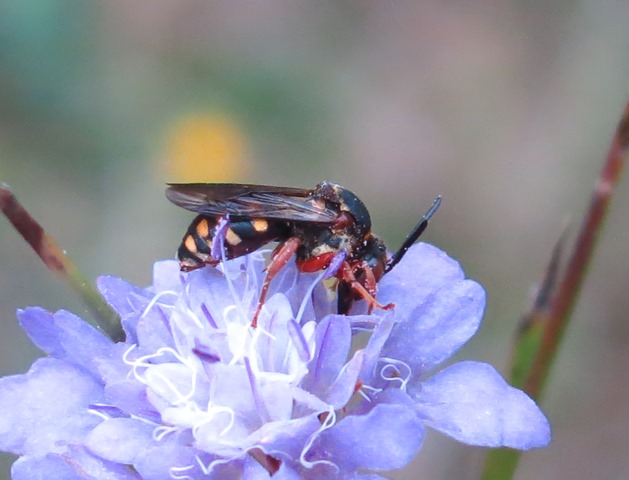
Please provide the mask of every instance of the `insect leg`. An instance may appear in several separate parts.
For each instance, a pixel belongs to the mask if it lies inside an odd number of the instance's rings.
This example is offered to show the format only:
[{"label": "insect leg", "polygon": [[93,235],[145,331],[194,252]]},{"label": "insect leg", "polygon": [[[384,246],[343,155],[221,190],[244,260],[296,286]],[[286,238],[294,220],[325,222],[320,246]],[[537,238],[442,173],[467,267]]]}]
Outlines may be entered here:
[{"label": "insect leg", "polygon": [[364,262],[360,262],[365,264],[360,267],[365,273],[366,277],[363,285],[355,276],[354,269],[357,265],[352,266],[349,262],[344,262],[337,276],[340,282],[347,285],[350,292],[357,295],[367,301],[369,305],[369,313],[375,308],[384,310],[388,310],[394,307],[393,302],[382,306],[374,297],[376,290],[376,281],[370,266]]},{"label": "insect leg", "polygon": [[257,307],[252,320],[251,327],[256,328],[257,326],[257,321],[268,292],[269,287],[272,280],[288,262],[295,253],[301,244],[301,239],[297,237],[290,237],[277,248],[274,253],[271,261],[266,271],[266,275],[262,287]]}]

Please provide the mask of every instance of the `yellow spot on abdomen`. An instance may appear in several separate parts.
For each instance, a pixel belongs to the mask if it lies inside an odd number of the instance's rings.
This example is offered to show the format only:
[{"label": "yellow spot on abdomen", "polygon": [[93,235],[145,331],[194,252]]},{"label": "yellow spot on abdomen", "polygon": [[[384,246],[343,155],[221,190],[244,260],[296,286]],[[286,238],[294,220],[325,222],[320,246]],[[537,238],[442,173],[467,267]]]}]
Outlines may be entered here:
[{"label": "yellow spot on abdomen", "polygon": [[197,249],[195,240],[194,239],[191,235],[189,235],[184,239],[184,244],[187,250],[192,253],[197,253]]},{"label": "yellow spot on abdomen", "polygon": [[228,228],[227,231],[226,236],[226,240],[230,245],[235,246],[242,242],[242,239],[230,228]]},{"label": "yellow spot on abdomen", "polygon": [[196,229],[197,233],[200,237],[205,239],[209,237],[209,225],[207,221],[207,219],[202,219],[197,225]]},{"label": "yellow spot on abdomen", "polygon": [[268,229],[268,221],[264,219],[255,219],[251,222],[254,230],[259,233],[263,233],[267,231]]}]

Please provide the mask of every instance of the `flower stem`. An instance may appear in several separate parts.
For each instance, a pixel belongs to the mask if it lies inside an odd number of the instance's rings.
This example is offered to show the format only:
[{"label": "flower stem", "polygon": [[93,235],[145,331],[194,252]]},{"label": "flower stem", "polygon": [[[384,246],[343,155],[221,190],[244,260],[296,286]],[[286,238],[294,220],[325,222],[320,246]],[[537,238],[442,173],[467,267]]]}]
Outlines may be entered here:
[{"label": "flower stem", "polygon": [[541,394],[567,324],[578,297],[608,210],[615,186],[618,182],[629,151],[629,104],[628,104],[618,125],[598,180],[595,186],[590,205],[585,217],[563,277],[550,301],[548,320],[542,336],[540,348],[524,384],[524,390],[537,399]]},{"label": "flower stem", "polygon": [[93,314],[96,319],[96,326],[101,328],[113,341],[120,341],[124,339],[124,334],[118,317],[94,287],[89,283],[66,253],[61,249],[57,243],[28,212],[17,199],[8,185],[0,182],[0,209],[26,241],[43,261],[47,268],[68,284],[82,299]]},{"label": "flower stem", "polygon": [[[512,382],[514,386],[524,389],[530,396],[539,401],[571,315],[577,300],[608,210],[614,189],[618,182],[629,152],[629,104],[627,104],[608,151],[606,159],[593,192],[590,204],[563,274],[560,277],[558,267],[565,236],[564,234],[555,248],[547,269],[546,275],[529,311],[524,317],[515,342],[511,368]],[[494,450],[487,455],[482,478],[486,480],[501,480],[511,479],[516,469],[520,456],[519,452],[500,450]]]}]

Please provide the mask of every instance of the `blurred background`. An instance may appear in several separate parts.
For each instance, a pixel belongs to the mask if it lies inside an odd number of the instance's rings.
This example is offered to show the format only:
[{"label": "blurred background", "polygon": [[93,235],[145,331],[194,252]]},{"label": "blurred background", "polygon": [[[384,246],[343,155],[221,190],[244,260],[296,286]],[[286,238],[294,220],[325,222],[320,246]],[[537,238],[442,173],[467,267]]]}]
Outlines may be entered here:
[{"label": "blurred background", "polygon": [[[171,258],[192,215],[171,205],[163,196],[165,181],[231,181],[310,187],[325,178],[354,190],[371,210],[375,230],[395,249],[438,193],[445,201],[424,237],[459,260],[469,276],[481,282],[489,292],[486,316],[481,330],[458,357],[488,361],[505,371],[514,329],[567,219],[577,229],[617,121],[629,94],[629,2],[604,0],[530,2],[522,0],[429,1],[246,2],[192,0],[22,1],[0,3],[0,176],[66,250],[90,279],[109,273],[146,286],[154,259]],[[586,284],[542,405],[555,429],[551,447],[526,454],[516,479],[629,478],[629,329],[628,186],[627,178],[620,185]],[[16,324],[15,310],[30,304],[87,314],[72,293],[54,279],[3,217],[0,231],[0,375],[23,373],[39,354]],[[389,474],[394,479],[477,479],[484,452],[431,432],[419,456],[406,469]],[[0,479],[9,479],[11,456],[2,456]]]}]

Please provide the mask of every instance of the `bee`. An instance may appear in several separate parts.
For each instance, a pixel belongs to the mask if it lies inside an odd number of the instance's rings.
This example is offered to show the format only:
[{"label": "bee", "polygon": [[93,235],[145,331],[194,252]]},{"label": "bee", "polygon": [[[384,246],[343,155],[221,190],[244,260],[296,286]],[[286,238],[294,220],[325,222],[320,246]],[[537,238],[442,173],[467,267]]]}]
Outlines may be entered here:
[{"label": "bee", "polygon": [[198,214],[187,229],[177,253],[181,271],[191,271],[207,265],[216,266],[222,257],[212,253],[215,239],[223,224],[223,254],[226,259],[236,258],[256,250],[271,242],[279,242],[271,256],[252,323],[256,328],[258,318],[272,280],[295,254],[297,269],[305,273],[330,268],[337,280],[337,297],[338,313],[347,314],[355,300],[363,299],[368,302],[369,310],[393,308],[393,304],[382,305],[375,299],[378,281],[398,263],[410,247],[421,235],[441,203],[441,197],[437,197],[397,251],[390,256],[383,241],[372,233],[370,214],[362,201],[354,193],[339,185],[324,180],[312,189],[260,185],[217,183],[167,184],[166,197],[178,206]]}]

